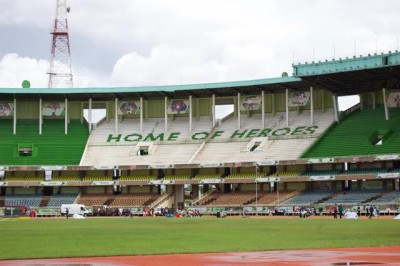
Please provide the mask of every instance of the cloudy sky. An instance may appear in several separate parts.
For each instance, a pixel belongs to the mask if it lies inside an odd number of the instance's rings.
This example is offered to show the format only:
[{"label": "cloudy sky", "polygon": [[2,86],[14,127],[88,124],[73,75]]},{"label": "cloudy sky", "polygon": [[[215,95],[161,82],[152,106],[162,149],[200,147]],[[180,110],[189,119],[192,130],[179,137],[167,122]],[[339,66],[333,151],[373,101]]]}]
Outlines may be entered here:
[{"label": "cloudy sky", "polygon": [[[217,82],[279,77],[283,71],[292,73],[292,63],[336,58],[398,49],[400,28],[400,1],[396,0],[207,0],[199,1],[185,0],[66,0],[72,11],[68,15],[74,87],[160,85]],[[1,0],[0,25],[0,87],[20,87],[23,80],[28,79],[35,88],[47,87],[51,42],[50,32],[55,16],[56,0]]]}]

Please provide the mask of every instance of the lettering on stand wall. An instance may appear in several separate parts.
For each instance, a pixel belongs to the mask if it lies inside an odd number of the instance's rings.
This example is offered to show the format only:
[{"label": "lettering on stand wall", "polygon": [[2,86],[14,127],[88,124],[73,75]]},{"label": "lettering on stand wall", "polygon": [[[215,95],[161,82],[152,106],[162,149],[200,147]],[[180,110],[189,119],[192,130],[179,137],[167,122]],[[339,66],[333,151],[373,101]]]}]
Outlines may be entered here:
[{"label": "lettering on stand wall", "polygon": [[[314,134],[318,127],[319,126],[298,126],[300,127],[293,128],[287,127],[275,129],[268,128],[260,129],[251,129],[237,130],[225,137],[228,137],[233,140],[238,139],[250,138],[259,137],[265,137],[274,136],[272,137],[286,136],[307,135]],[[106,141],[110,143],[149,141],[176,141],[184,139],[180,139],[181,132],[172,132],[170,133],[133,133],[124,135],[122,134],[109,134]],[[221,130],[218,130],[212,133],[206,131],[198,132],[194,132],[191,136],[191,140],[204,140],[209,137],[210,133],[211,135],[210,139],[216,139],[224,137],[225,131]]]}]

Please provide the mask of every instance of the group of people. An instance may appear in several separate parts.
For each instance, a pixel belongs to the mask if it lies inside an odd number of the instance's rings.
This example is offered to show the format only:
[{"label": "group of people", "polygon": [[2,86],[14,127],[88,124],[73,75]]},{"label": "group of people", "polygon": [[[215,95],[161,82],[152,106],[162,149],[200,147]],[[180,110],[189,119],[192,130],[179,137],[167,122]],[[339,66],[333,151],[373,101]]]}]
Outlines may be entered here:
[{"label": "group of people", "polygon": [[337,218],[339,214],[339,216],[341,220],[344,215],[344,211],[343,206],[341,203],[338,207],[336,203],[335,203],[333,207],[333,211],[334,219],[338,219]]},{"label": "group of people", "polygon": [[[339,206],[335,203],[333,207],[333,215],[335,220],[339,216],[341,220],[344,215],[344,211],[343,206],[342,204],[339,204]],[[379,210],[376,206],[376,209],[374,206],[370,205],[365,208],[366,212],[366,216],[370,219],[374,216],[379,216]],[[357,208],[357,214],[359,218],[361,215],[361,208],[359,205]]]}]

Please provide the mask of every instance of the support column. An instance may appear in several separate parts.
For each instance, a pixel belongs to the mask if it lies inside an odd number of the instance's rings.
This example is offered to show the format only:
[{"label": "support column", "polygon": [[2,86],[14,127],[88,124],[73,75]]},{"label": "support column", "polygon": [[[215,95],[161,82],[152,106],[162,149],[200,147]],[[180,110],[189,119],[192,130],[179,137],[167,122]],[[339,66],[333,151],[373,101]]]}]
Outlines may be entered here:
[{"label": "support column", "polygon": [[92,130],[92,98],[89,98],[89,103],[88,118],[88,123],[89,125],[88,128],[90,134]]},{"label": "support column", "polygon": [[42,115],[42,100],[40,97],[39,102],[39,135],[43,134],[42,133],[42,118],[43,120]]},{"label": "support column", "polygon": [[376,108],[376,102],[375,93],[373,92],[371,92],[372,103],[372,107],[374,111]]},{"label": "support column", "polygon": [[272,93],[271,96],[271,107],[273,116],[277,115],[276,114],[275,101],[275,94]]},{"label": "support column", "polygon": [[286,126],[289,126],[289,110],[288,101],[289,95],[288,97],[289,92],[288,94],[288,89],[286,89],[286,98],[285,96],[286,100],[285,102],[286,108]]},{"label": "support column", "polygon": [[65,118],[65,134],[69,133],[68,132],[68,100],[69,99],[65,98],[65,110],[64,108],[65,112],[64,110],[65,114],[64,116]]},{"label": "support column", "polygon": [[140,132],[143,133],[143,99],[144,98],[140,97]]},{"label": "support column", "polygon": [[321,109],[322,113],[325,113],[325,95],[324,95],[325,93],[323,88],[321,91]]},{"label": "support column", "polygon": [[13,120],[13,133],[15,136],[16,132],[16,126],[17,122],[16,124],[17,120],[16,122],[17,116],[17,102],[15,97],[14,99],[14,105]]},{"label": "support column", "polygon": [[192,95],[189,95],[189,131],[192,132]]},{"label": "support column", "polygon": [[215,127],[215,94],[213,94],[212,97],[212,111],[211,109],[212,115],[211,113],[212,117],[212,127]]},{"label": "support column", "polygon": [[118,133],[118,98],[115,98],[115,108],[114,113],[115,111],[114,115],[115,119],[115,133]]},{"label": "support column", "polygon": [[389,111],[387,107],[386,89],[384,88],[382,88],[383,98],[384,107],[385,113],[385,119],[388,120],[389,120]]},{"label": "support column", "polygon": [[200,109],[199,102],[199,98],[197,98],[195,99],[196,103],[196,119],[197,121],[200,120]]},{"label": "support column", "polygon": [[310,90],[310,124],[313,125],[314,123],[314,111],[313,96],[313,88],[311,85]]},{"label": "support column", "polygon": [[144,109],[145,121],[147,122],[149,120],[148,105],[148,101],[146,100],[145,99],[144,104],[145,108]]},{"label": "support column", "polygon": [[364,108],[364,99],[363,94],[359,93],[361,94],[358,94],[358,95],[360,99],[360,110],[363,110]]},{"label": "support column", "polygon": [[262,111],[261,117],[262,121],[261,125],[264,130],[265,127],[265,101],[264,103],[265,99],[265,94],[263,90],[261,93],[261,113]]},{"label": "support column", "polygon": [[164,128],[164,132],[167,132],[168,127],[167,122],[168,124],[168,116],[167,107],[167,103],[168,99],[166,95],[165,97],[165,106],[164,104],[165,109],[164,107],[165,113],[165,119]]},{"label": "support column", "polygon": [[334,112],[334,120],[335,122],[339,122],[338,114],[337,101],[337,97],[336,95],[332,95],[333,102]]},{"label": "support column", "polygon": [[240,93],[238,93],[237,98],[237,104],[238,120],[238,129],[242,128],[241,127],[241,117],[240,102]]}]

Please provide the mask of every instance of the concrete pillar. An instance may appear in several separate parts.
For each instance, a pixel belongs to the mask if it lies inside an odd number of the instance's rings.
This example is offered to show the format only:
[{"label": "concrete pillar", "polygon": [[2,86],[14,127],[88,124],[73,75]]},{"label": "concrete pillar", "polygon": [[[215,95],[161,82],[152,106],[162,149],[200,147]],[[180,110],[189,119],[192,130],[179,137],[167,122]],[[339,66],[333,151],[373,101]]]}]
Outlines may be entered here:
[{"label": "concrete pillar", "polygon": [[383,88],[382,87],[383,99],[385,114],[385,119],[388,120],[389,120],[389,111],[387,105],[386,90],[387,89]]},{"label": "concrete pillar", "polygon": [[65,98],[65,116],[64,114],[65,120],[64,118],[65,122],[65,134],[69,133],[68,132],[68,100],[69,99]]},{"label": "concrete pillar", "polygon": [[42,112],[42,100],[40,97],[39,102],[39,135],[43,134],[42,133],[42,119],[43,121]]}]

